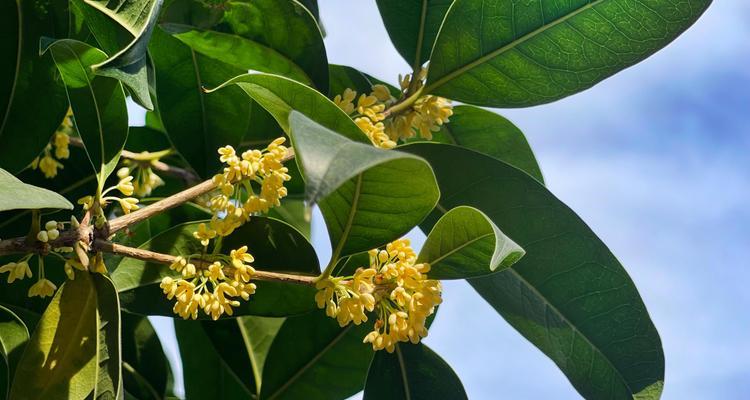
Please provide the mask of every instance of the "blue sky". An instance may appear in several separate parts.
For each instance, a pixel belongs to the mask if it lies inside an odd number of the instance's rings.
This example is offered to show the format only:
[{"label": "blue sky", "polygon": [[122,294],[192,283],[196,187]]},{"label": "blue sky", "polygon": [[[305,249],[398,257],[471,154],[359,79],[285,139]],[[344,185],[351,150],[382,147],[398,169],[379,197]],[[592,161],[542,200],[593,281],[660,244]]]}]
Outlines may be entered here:
[{"label": "blue sky", "polygon": [[[635,281],[664,342],[667,363],[664,399],[750,399],[750,291],[746,290],[750,279],[750,143],[750,3],[738,0],[717,0],[697,24],[658,54],[585,92],[553,104],[520,110],[496,110],[516,123],[525,132],[536,153],[550,189],[584,219],[620,259]],[[464,282],[447,282],[440,312],[426,342],[455,368],[471,399],[497,399],[500,392],[509,399],[575,399],[580,398],[551,361],[519,335]],[[329,61],[352,66],[395,84],[397,74],[408,72],[408,67],[390,44],[373,1],[324,0],[320,2]],[[314,241],[324,262],[331,252],[320,218],[315,218]],[[420,244],[422,234],[413,234],[414,242]]]}]

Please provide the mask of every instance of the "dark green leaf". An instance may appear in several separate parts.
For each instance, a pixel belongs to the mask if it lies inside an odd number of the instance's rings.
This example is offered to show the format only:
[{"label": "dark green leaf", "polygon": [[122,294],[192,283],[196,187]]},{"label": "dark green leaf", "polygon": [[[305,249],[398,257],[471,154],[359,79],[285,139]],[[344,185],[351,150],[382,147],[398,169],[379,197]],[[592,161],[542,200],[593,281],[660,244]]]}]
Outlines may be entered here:
[{"label": "dark green leaf", "polygon": [[[253,391],[244,385],[239,377],[228,366],[216,351],[212,344],[211,339],[206,333],[201,323],[197,321],[191,321],[175,320],[175,331],[183,365],[183,380],[185,384],[185,398],[190,399],[246,399],[251,398]],[[245,372],[251,375],[251,370]]]},{"label": "dark green leaf", "polygon": [[420,67],[429,59],[431,51],[444,17],[454,0],[377,0],[378,8],[391,40],[398,51],[408,64],[416,70]]},{"label": "dark green leaf", "polygon": [[128,118],[124,92],[120,83],[116,80],[105,77],[94,76],[91,66],[104,60],[106,56],[103,52],[82,42],[69,39],[63,39],[44,45],[44,51],[49,50],[62,76],[74,115],[74,121],[95,171],[100,175],[101,185],[115,168],[128,135]]},{"label": "dark green leaf", "polygon": [[164,127],[175,147],[201,177],[208,178],[220,169],[221,165],[217,152],[218,148],[226,145],[239,146],[249,128],[250,114],[250,104],[242,91],[234,87],[209,95],[203,92],[203,88],[216,86],[245,71],[196,53],[188,47],[157,28],[154,32],[151,42],[150,50],[156,69],[158,107]]},{"label": "dark green leaf", "polygon": [[29,338],[29,333],[27,327],[17,315],[7,308],[0,306],[0,355],[2,355],[2,360],[0,360],[0,396],[6,399],[11,382],[12,377],[24,346]]},{"label": "dark green leaf", "polygon": [[453,109],[454,113],[450,118],[450,123],[443,125],[441,130],[434,135],[434,140],[439,142],[453,144],[473,150],[496,158],[514,166],[526,172],[541,182],[544,182],[541,171],[533,153],[522,131],[511,122],[505,118],[492,112],[473,106],[460,105]]},{"label": "dark green leaf", "polygon": [[236,1],[228,2],[224,16],[224,20],[229,26],[231,32],[271,48],[291,60],[305,71],[320,92],[328,91],[328,63],[322,35],[314,16],[301,4],[294,0],[255,0],[253,1]]},{"label": "dark green leaf", "polygon": [[418,400],[449,399],[453,400],[468,399],[461,382],[459,378],[448,364],[437,354],[423,344],[398,343],[393,354],[385,351],[378,351],[373,359],[369,369],[364,394],[364,400]]},{"label": "dark green leaf", "polygon": [[147,318],[125,313],[122,313],[122,352],[124,389],[140,400],[156,400],[163,399],[167,391],[167,385],[171,375],[169,364],[159,339],[153,327]]},{"label": "dark green leaf", "polygon": [[23,209],[65,209],[72,210],[73,206],[69,201],[59,194],[49,190],[24,183],[8,172],[0,168],[0,203],[0,211]]},{"label": "dark green leaf", "polygon": [[224,319],[216,321],[205,321],[201,324],[204,332],[207,336],[217,356],[221,361],[224,367],[234,375],[245,390],[250,393],[257,393],[257,386],[256,372],[252,363],[250,353],[245,338],[242,333],[238,319]]},{"label": "dark green leaf", "polygon": [[149,41],[158,18],[162,0],[145,0],[119,3],[115,9],[106,8],[112,3],[107,0],[87,0],[87,2],[99,8],[105,13],[120,23],[134,35],[133,41],[127,46],[106,60],[91,67],[97,75],[107,76],[120,80],[129,90],[135,102],[149,110],[154,109],[150,93],[155,84],[147,53]]},{"label": "dark green leaf", "polygon": [[53,60],[50,56],[39,57],[39,39],[44,36],[63,37],[67,35],[69,29],[58,22],[51,7],[57,7],[65,3],[59,0],[41,3],[33,1],[3,1],[0,5],[0,52],[4,55],[0,67],[0,167],[15,173],[28,166],[37,155],[42,151],[61,122],[67,110],[68,102],[56,71]]},{"label": "dark green leaf", "polygon": [[[249,355],[253,370],[255,382],[262,383],[262,373],[270,349],[273,341],[281,328],[285,320],[284,318],[278,318],[256,317],[248,316],[250,317],[242,317],[237,319],[239,327],[245,341],[245,345]],[[260,394],[261,385],[257,385],[257,393]]]},{"label": "dark green leaf", "polygon": [[[319,274],[319,266],[316,254],[308,241],[293,227],[275,219],[257,216],[230,235],[224,238],[222,247],[227,252],[245,245],[249,245],[249,251],[255,258],[253,265],[257,269],[267,271],[288,272],[311,275]],[[166,299],[158,285],[164,276],[174,276],[174,272],[165,265],[154,264],[128,258],[123,260],[112,275],[113,280],[119,291],[123,309],[140,314],[174,316],[172,310],[173,302]],[[271,316],[275,317],[300,314],[312,310],[315,306],[313,301],[314,289],[307,286],[268,281],[256,282],[258,289],[249,301],[242,301],[240,306],[235,309],[235,316],[250,315]],[[155,236],[151,240],[139,247],[163,253],[184,256],[201,252],[202,246],[191,234],[197,230],[198,222],[176,226]],[[207,317],[199,313],[201,318]]]},{"label": "dark green leaf", "polygon": [[368,367],[373,355],[372,347],[362,343],[363,338],[372,328],[372,324],[364,323],[359,326],[351,324],[341,329],[335,319],[328,318],[321,309],[303,316],[287,318],[275,338],[268,353],[263,371],[263,381],[260,399],[298,399],[311,400],[346,399],[363,389]]},{"label": "dark green leaf", "polygon": [[446,16],[432,52],[425,92],[476,105],[496,107],[526,107],[550,102],[584,90],[621,70],[639,62],[665,46],[695,22],[710,4],[712,0],[692,0],[688,2],[677,2],[670,0],[646,0],[642,1],[618,0],[521,2],[502,0],[456,0]]},{"label": "dark green leaf", "polygon": [[[563,371],[577,390],[586,398],[659,398],[664,377],[664,358],[660,338],[633,282],[619,262],[584,222],[537,181],[525,173],[496,159],[453,146],[437,144],[413,144],[402,148],[425,158],[433,165],[443,196],[440,204],[443,209],[461,205],[469,205],[482,211],[510,237],[525,249],[526,255],[511,268],[493,275],[468,281],[510,324],[551,358]],[[441,214],[437,212],[420,227],[427,231]]]},{"label": "dark green leaf", "polygon": [[286,132],[289,133],[289,115],[292,110],[296,110],[324,126],[347,137],[352,140],[369,143],[367,137],[342,110],[331,101],[317,91],[293,80],[279,76],[267,74],[257,74],[253,73],[238,76],[209,91],[211,93],[236,84],[249,96],[269,112]]},{"label": "dark green leaf", "polygon": [[304,71],[291,60],[271,48],[238,35],[207,30],[201,30],[190,26],[178,24],[165,24],[161,27],[196,52],[216,60],[244,70],[253,70],[281,75],[306,84],[311,84],[311,80]]},{"label": "dark green leaf", "polygon": [[311,208],[302,200],[297,200],[285,199],[280,207],[275,207],[270,210],[268,214],[270,216],[281,220],[291,225],[301,232],[309,241],[311,237]]},{"label": "dark green leaf", "polygon": [[333,262],[339,257],[375,248],[400,237],[422,221],[435,205],[440,195],[431,168],[422,159],[393,150],[382,150],[369,145],[352,141],[314,122],[300,113],[292,112],[290,119],[294,148],[306,179],[306,197],[309,202],[319,204],[328,228],[334,253]]},{"label": "dark green leaf", "polygon": [[97,377],[97,300],[96,291],[90,274],[78,272],[75,280],[69,280],[59,289],[41,318],[18,363],[10,395],[14,399],[82,399],[90,395],[95,388]]},{"label": "dark green leaf", "polygon": [[519,260],[524,254],[524,250],[509,238],[482,212],[472,207],[461,206],[452,209],[443,215],[432,228],[419,254],[418,262],[428,262],[431,267],[429,274],[429,278],[442,280],[449,279],[461,279],[482,276],[501,271],[509,267]]},{"label": "dark green leaf", "polygon": [[92,276],[97,298],[98,348],[97,362],[98,366],[98,379],[94,395],[95,399],[117,399],[122,390],[121,351],[121,336],[120,306],[117,292],[111,280],[104,275],[94,274]]}]

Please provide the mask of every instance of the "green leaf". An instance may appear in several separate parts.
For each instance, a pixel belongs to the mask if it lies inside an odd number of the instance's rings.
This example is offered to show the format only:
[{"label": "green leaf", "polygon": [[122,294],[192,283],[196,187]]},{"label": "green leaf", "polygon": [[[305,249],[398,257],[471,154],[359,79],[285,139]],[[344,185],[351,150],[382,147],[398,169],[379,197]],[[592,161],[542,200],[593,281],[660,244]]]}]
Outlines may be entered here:
[{"label": "green leaf", "polygon": [[[434,168],[443,196],[439,205],[444,209],[466,204],[479,209],[526,251],[526,255],[508,270],[488,276],[469,280],[470,284],[516,329],[553,360],[585,398],[659,398],[664,377],[664,357],[660,339],[633,281],[612,253],[580,218],[531,176],[499,160],[457,147],[439,144],[411,144],[402,149],[426,158]],[[437,212],[420,226],[427,232],[441,213]]]},{"label": "green leaf", "polygon": [[256,42],[234,34],[198,29],[190,26],[179,24],[162,24],[163,29],[198,53],[244,70],[253,70],[281,75],[305,84],[311,84],[311,80],[304,71],[291,60],[273,49]]},{"label": "green leaf", "polygon": [[[228,366],[216,351],[202,324],[197,321],[185,321],[177,319],[174,324],[176,336],[180,351],[180,355],[183,365],[183,380],[185,384],[185,399],[210,399],[214,398],[231,399],[247,399],[251,398],[253,391],[244,385],[239,377]],[[250,375],[252,371],[244,371]]]},{"label": "green leaf", "polygon": [[293,143],[297,159],[301,166],[306,179],[306,197],[309,203],[318,203],[327,225],[333,249],[333,263],[340,256],[349,255],[377,247],[402,236],[424,219],[435,205],[440,195],[430,166],[421,158],[393,150],[384,150],[350,140],[314,122],[298,112],[293,112],[290,117]]},{"label": "green leaf", "polygon": [[94,76],[91,66],[104,60],[106,56],[103,52],[82,42],[69,39],[63,39],[44,45],[43,51],[50,51],[65,84],[69,100],[75,117],[74,121],[94,169],[99,175],[101,185],[116,167],[128,133],[128,118],[124,92],[120,83],[115,79]]},{"label": "green leaf", "polygon": [[496,158],[524,171],[543,183],[542,173],[529,144],[521,130],[505,118],[492,112],[473,106],[461,105],[453,108],[454,113],[450,118],[450,122],[442,126],[441,130],[434,135],[434,141],[458,145]]},{"label": "green leaf", "polygon": [[0,211],[23,209],[63,209],[72,210],[73,206],[70,202],[58,193],[42,188],[24,183],[8,172],[0,168],[0,201]]},{"label": "green leaf", "polygon": [[69,280],[57,291],[31,337],[18,363],[9,398],[30,399],[82,399],[90,395],[96,386],[97,376],[97,294],[90,274],[78,272],[75,280]]},{"label": "green leaf", "polygon": [[122,313],[122,352],[124,389],[140,400],[159,400],[164,398],[167,391],[167,386],[171,376],[169,364],[160,341],[153,327],[147,318],[126,313]]},{"label": "green leaf", "polygon": [[429,58],[434,43],[445,16],[454,0],[377,0],[378,8],[389,36],[399,53],[414,70],[418,70]]},{"label": "green leaf", "polygon": [[363,389],[368,367],[373,355],[372,347],[362,343],[363,338],[373,328],[371,322],[358,325],[351,324],[341,329],[335,319],[328,318],[321,309],[302,316],[287,318],[275,338],[268,353],[263,371],[263,380],[260,399],[302,399],[307,400],[346,399]]},{"label": "green leaf", "polygon": [[60,5],[60,0],[54,0],[41,5],[33,1],[3,1],[0,5],[0,53],[4,54],[3,62],[0,62],[0,167],[15,173],[28,166],[37,155],[42,151],[61,122],[67,110],[68,104],[63,87],[60,83],[53,60],[50,56],[38,57],[39,41],[41,36],[62,37],[67,36],[68,30],[67,26],[59,24],[51,7]]},{"label": "green leaf", "polygon": [[624,69],[641,61],[668,44],[697,20],[710,4],[712,0],[693,0],[685,3],[668,0],[647,0],[636,2],[628,0],[553,1],[539,2],[513,2],[505,0],[456,0],[448,12],[434,46],[424,93],[434,94],[470,104],[494,107],[525,107],[551,102],[579,92]]},{"label": "green leaf", "polygon": [[130,32],[136,39],[143,32],[148,29],[149,25],[153,25],[153,18],[154,10],[158,15],[158,10],[163,0],[134,0],[113,2],[110,0],[85,0],[85,2],[108,16]]},{"label": "green leaf", "polygon": [[209,91],[211,93],[233,85],[239,86],[243,91],[271,114],[285,132],[289,133],[289,116],[292,110],[296,110],[324,126],[352,140],[369,143],[366,135],[354,123],[351,118],[330,100],[317,91],[293,80],[276,75],[253,73],[238,76]]},{"label": "green leaf", "polygon": [[459,378],[448,364],[437,354],[424,344],[398,343],[393,354],[385,351],[378,351],[371,363],[364,392],[364,400],[395,400],[468,399],[461,382]]},{"label": "green leaf", "polygon": [[224,319],[217,321],[203,321],[201,325],[204,332],[208,337],[216,355],[219,358],[226,369],[236,376],[238,382],[242,384],[243,389],[251,393],[257,392],[256,376],[256,372],[252,363],[250,353],[240,329],[240,325],[237,318],[232,319]]},{"label": "green leaf", "polygon": [[274,339],[281,328],[285,320],[284,318],[254,317],[250,316],[238,318],[237,321],[248,352],[253,370],[254,379],[257,384],[256,391],[259,396],[262,385],[261,385],[263,377],[262,373],[266,362],[267,357]]},{"label": "green leaf", "polygon": [[304,71],[318,90],[325,93],[328,89],[328,63],[322,35],[314,16],[301,4],[294,0],[256,0],[252,1],[234,1],[228,2],[224,14],[224,21],[229,27],[231,32],[273,49],[290,59]]},{"label": "green leaf", "polygon": [[291,225],[301,232],[309,241],[311,237],[311,210],[309,206],[307,206],[303,200],[284,199],[281,206],[272,208],[269,212],[267,216],[279,219]]},{"label": "green leaf", "polygon": [[106,76],[120,80],[129,90],[134,101],[148,110],[153,110],[154,106],[151,100],[150,89],[155,86],[154,81],[153,71],[148,60],[148,44],[157,21],[163,0],[141,0],[117,3],[113,10],[107,7],[112,3],[107,0],[86,0],[87,3],[97,8],[116,21],[134,35],[132,42],[105,61],[91,66],[97,75]]},{"label": "green leaf", "polygon": [[[247,244],[256,261],[252,264],[257,269],[267,271],[288,272],[313,276],[319,274],[319,264],[314,250],[308,241],[294,228],[281,221],[266,217],[256,216],[229,236],[224,238],[222,248],[227,252]],[[129,258],[122,261],[111,276],[119,292],[123,310],[139,314],[175,316],[172,310],[173,302],[166,299],[159,285],[163,277],[176,275],[166,265],[149,263]],[[311,287],[287,283],[265,281],[256,283],[259,288],[249,301],[241,301],[241,305],[234,310],[234,316],[255,315],[276,317],[300,314],[314,309],[314,289]],[[158,252],[184,256],[201,252],[202,246],[192,235],[199,223],[195,222],[176,226],[155,236],[139,248]],[[199,314],[199,318],[208,318],[204,314]]]},{"label": "green leaf", "polygon": [[504,270],[518,261],[524,254],[524,250],[503,233],[484,213],[472,207],[460,206],[450,210],[440,218],[429,233],[418,257],[418,262],[428,262],[431,267],[429,274],[430,279],[462,279],[482,276]]},{"label": "green leaf", "polygon": [[98,347],[97,360],[98,379],[94,395],[95,399],[116,399],[122,390],[121,351],[121,335],[120,308],[118,295],[113,283],[108,277],[98,274],[92,275],[97,297],[97,305]]},{"label": "green leaf", "polygon": [[29,333],[27,327],[17,315],[7,308],[0,306],[0,355],[2,355],[2,362],[0,362],[0,395],[6,398],[11,382],[12,377],[24,346],[29,338]]},{"label": "green leaf", "polygon": [[245,71],[196,53],[187,46],[157,28],[154,32],[150,46],[150,51],[155,65],[158,84],[156,88],[159,110],[163,124],[174,146],[193,169],[203,178],[208,178],[217,172],[222,165],[216,152],[218,148],[227,145],[238,147],[249,129],[250,115],[250,105],[245,96],[238,88],[230,88],[222,92],[209,95],[205,94],[202,88],[215,86]]}]

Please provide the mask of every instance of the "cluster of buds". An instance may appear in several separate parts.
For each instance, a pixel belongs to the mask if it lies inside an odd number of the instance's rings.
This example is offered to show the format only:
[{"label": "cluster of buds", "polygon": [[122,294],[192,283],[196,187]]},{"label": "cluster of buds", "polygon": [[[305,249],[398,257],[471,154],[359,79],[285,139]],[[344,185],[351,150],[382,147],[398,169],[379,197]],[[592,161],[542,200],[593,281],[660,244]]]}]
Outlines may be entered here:
[{"label": "cluster of buds", "polygon": [[[78,259],[73,247],[65,246],[54,246],[43,254],[27,254],[18,261],[8,263],[0,267],[0,273],[8,273],[7,282],[12,283],[17,280],[22,280],[33,276],[30,266],[32,257],[37,257],[37,281],[28,290],[28,297],[51,297],[58,287],[51,281],[45,277],[45,257],[57,257],[63,261],[65,274],[71,280],[75,278],[74,270],[87,271],[101,273],[107,273],[101,253],[97,253],[91,263],[88,258],[84,262]],[[44,228],[37,233],[36,238],[39,243],[50,244],[60,236],[60,230],[69,224],[71,228],[78,228],[79,224],[75,217],[71,217],[70,223],[65,222],[49,221],[44,224]],[[82,242],[75,242],[75,246],[84,246]],[[89,249],[83,249],[83,254]]]},{"label": "cluster of buds", "polygon": [[417,133],[424,139],[431,140],[433,133],[439,131],[441,126],[449,121],[449,117],[453,114],[452,105],[447,99],[432,95],[420,96],[406,109],[389,114],[385,111],[400,102],[405,101],[412,96],[416,96],[423,84],[426,74],[424,67],[415,78],[408,74],[404,77],[399,77],[401,92],[400,98],[393,97],[387,87],[381,84],[373,85],[371,94],[361,94],[357,99],[357,92],[347,88],[342,94],[335,96],[333,102],[347,114],[351,116],[356,124],[368,137],[375,147],[389,149],[395,147],[398,141],[413,138]]},{"label": "cluster of buds", "polygon": [[250,281],[255,271],[253,267],[247,264],[254,262],[253,258],[247,251],[247,245],[231,251],[229,256],[219,255],[211,256],[217,259],[208,261],[201,259],[199,263],[191,263],[191,258],[177,257],[169,268],[181,275],[177,277],[164,277],[160,285],[169,300],[176,299],[173,310],[176,314],[185,319],[196,319],[200,310],[216,321],[222,314],[233,315],[233,308],[240,305],[238,298],[248,300],[250,296],[255,293],[256,285]]},{"label": "cluster of buds", "polygon": [[70,155],[69,147],[70,137],[74,130],[72,109],[69,108],[68,111],[59,127],[57,129],[50,143],[45,148],[42,156],[32,161],[31,166],[32,169],[39,169],[44,175],[48,179],[54,178],[63,166],[58,160],[67,159]]},{"label": "cluster of buds", "polygon": [[364,343],[371,343],[375,351],[384,349],[393,353],[397,342],[408,342],[417,343],[427,335],[426,321],[435,311],[435,307],[442,302],[441,294],[442,290],[440,281],[427,279],[429,264],[416,262],[417,256],[410,246],[409,239],[400,239],[388,244],[384,250],[373,249],[369,252],[370,264],[367,268],[360,268],[351,276],[326,278],[316,283],[317,292],[315,299],[319,308],[325,308],[328,316],[336,319],[342,327],[351,322],[359,324],[368,320],[367,313],[375,311],[377,315],[373,330],[364,339]]},{"label": "cluster of buds", "polygon": [[265,150],[248,150],[239,155],[232,146],[226,146],[219,149],[220,161],[226,165],[222,173],[215,175],[212,179],[219,191],[211,198],[208,205],[213,215],[208,227],[203,223],[193,235],[206,246],[209,240],[219,236],[228,236],[236,229],[248,221],[251,216],[257,213],[268,212],[270,208],[280,205],[280,200],[288,194],[283,184],[291,179],[287,168],[282,165],[288,150],[283,144],[286,138],[274,139]]}]

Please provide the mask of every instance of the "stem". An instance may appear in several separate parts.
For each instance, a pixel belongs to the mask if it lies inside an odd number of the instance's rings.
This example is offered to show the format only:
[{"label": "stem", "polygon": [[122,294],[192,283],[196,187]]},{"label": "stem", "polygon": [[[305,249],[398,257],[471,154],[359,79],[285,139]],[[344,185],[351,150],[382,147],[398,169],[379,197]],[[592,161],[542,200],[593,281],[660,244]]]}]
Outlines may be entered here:
[{"label": "stem", "polygon": [[[172,166],[157,160],[160,158],[174,153],[173,149],[166,149],[161,151],[146,153],[148,154],[137,153],[126,150],[122,150],[121,157],[126,159],[130,159],[134,161],[141,162],[149,161],[152,168],[166,175],[172,176],[181,179],[188,184],[193,185],[200,181],[199,177],[191,171],[180,167]],[[70,136],[70,144],[77,147],[84,148],[82,140],[78,137]]]},{"label": "stem", "polygon": [[420,96],[424,88],[424,86],[418,90],[402,101],[393,105],[388,109],[384,111],[384,115],[389,116],[400,112],[410,107]]},{"label": "stem", "polygon": [[[159,253],[147,250],[130,247],[114,243],[101,239],[96,239],[94,245],[95,249],[114,254],[120,255],[145,261],[168,265],[173,263],[176,257],[168,254]],[[281,273],[261,270],[256,269],[255,273],[252,276],[253,279],[265,281],[274,281],[313,286],[316,277],[303,275]]]}]

